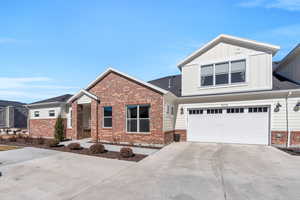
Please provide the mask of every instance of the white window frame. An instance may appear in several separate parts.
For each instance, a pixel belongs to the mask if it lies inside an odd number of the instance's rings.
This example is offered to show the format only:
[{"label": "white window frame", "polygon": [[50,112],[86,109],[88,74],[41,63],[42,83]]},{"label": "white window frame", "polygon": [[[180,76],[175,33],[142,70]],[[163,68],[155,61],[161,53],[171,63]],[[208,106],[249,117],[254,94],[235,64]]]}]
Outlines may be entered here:
[{"label": "white window frame", "polygon": [[[202,88],[214,88],[228,86],[243,85],[247,83],[248,79],[248,62],[249,62],[247,57],[240,57],[236,58],[230,59],[224,61],[224,60],[215,61],[215,62],[204,63],[199,66],[199,87]],[[245,62],[245,82],[231,83],[231,63],[237,61],[241,61],[244,60]],[[215,66],[218,64],[225,63],[228,62],[229,64],[228,79],[229,79],[227,84],[216,84],[216,79]],[[201,80],[202,79],[201,70],[202,66],[206,66],[208,65],[213,65],[213,85],[203,86],[202,87]]]},{"label": "white window frame", "polygon": [[36,118],[40,117],[40,111],[34,111],[33,116]]},{"label": "white window frame", "polygon": [[[103,119],[102,128],[111,129],[112,129],[113,125],[113,107],[111,106],[103,106]],[[111,116],[104,116],[104,108],[107,107],[111,107],[112,108],[112,112]],[[106,119],[107,118],[111,118],[112,122],[112,126],[105,126],[104,123],[104,119]]]},{"label": "white window frame", "polygon": [[[133,105],[127,105],[125,106],[126,116],[125,122],[126,126],[126,133],[133,134],[148,134],[152,131],[150,131],[151,127],[150,124],[151,126],[150,113],[151,105],[149,104],[135,104]],[[141,132],[140,129],[140,121],[139,112],[140,106],[149,106],[149,114],[148,112],[149,117],[147,118],[140,118],[143,119],[148,119],[149,121],[149,131],[147,132]],[[128,131],[127,123],[128,119],[136,119],[137,121],[137,132],[132,132]],[[128,114],[127,110],[128,106],[137,106],[137,118],[128,118]]]},{"label": "white window frame", "polygon": [[[55,110],[49,110],[48,113],[49,118],[50,117],[55,117],[56,115]],[[51,114],[55,114],[52,116],[51,115]]]}]

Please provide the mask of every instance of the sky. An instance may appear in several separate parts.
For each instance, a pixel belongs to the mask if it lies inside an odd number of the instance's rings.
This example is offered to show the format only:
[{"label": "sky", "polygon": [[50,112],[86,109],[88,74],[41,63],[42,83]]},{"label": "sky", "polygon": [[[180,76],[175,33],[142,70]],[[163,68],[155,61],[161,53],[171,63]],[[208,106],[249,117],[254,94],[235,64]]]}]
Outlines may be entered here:
[{"label": "sky", "polygon": [[282,47],[273,60],[280,60],[294,47],[300,42],[300,0],[226,0],[221,1],[163,0],[127,0],[42,0],[2,0],[0,6],[0,99],[18,101],[28,103],[68,93],[73,94],[85,87],[107,68],[112,67],[137,78],[146,81],[169,75],[180,74],[176,64],[194,51],[220,34],[228,34],[273,44]]}]

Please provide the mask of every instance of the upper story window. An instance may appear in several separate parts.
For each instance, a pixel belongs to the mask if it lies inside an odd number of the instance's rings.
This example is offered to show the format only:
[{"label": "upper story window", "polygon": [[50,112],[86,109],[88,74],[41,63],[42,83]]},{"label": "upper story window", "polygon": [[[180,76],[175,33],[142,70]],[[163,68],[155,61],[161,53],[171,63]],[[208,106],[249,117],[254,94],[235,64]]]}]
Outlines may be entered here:
[{"label": "upper story window", "polygon": [[54,117],[55,115],[55,110],[49,110],[49,117]]},{"label": "upper story window", "polygon": [[225,85],[237,83],[241,83],[246,81],[245,75],[246,73],[246,60],[239,60],[235,61],[232,61],[201,66],[201,86],[212,86]]},{"label": "upper story window", "polygon": [[40,116],[40,112],[38,111],[34,111],[34,117],[39,117]]}]

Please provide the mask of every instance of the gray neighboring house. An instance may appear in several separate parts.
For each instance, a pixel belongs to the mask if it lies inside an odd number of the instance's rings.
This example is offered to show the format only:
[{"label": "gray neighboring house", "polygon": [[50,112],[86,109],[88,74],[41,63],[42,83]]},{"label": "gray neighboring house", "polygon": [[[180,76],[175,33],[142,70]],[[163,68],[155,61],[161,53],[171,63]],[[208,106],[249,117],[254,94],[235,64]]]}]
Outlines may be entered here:
[{"label": "gray neighboring house", "polygon": [[27,128],[27,122],[28,110],[25,106],[26,104],[18,102],[12,101],[10,101],[0,100],[0,129],[19,128]]}]

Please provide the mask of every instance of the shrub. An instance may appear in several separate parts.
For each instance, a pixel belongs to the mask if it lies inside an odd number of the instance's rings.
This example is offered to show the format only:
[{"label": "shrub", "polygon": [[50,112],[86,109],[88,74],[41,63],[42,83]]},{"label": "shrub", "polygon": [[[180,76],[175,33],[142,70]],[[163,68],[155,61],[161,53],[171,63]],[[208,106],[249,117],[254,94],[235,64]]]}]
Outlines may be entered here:
[{"label": "shrub", "polygon": [[1,134],[0,136],[0,142],[5,142],[5,140],[3,136]]},{"label": "shrub", "polygon": [[9,142],[17,142],[17,140],[16,136],[10,136],[9,138]]},{"label": "shrub", "polygon": [[128,158],[133,156],[134,155],[132,149],[128,147],[122,147],[120,150],[120,155],[124,158]]},{"label": "shrub", "polygon": [[49,141],[48,139],[46,143],[48,147],[54,147],[58,146],[58,145],[60,142],[58,140],[54,139],[50,139]]},{"label": "shrub", "polygon": [[82,148],[79,143],[71,143],[67,145],[67,148],[71,150],[80,150]]},{"label": "shrub", "polygon": [[33,139],[29,136],[25,136],[24,138],[24,142],[27,143],[32,143]]},{"label": "shrub", "polygon": [[36,143],[39,145],[43,145],[45,142],[44,138],[40,136],[36,139]]},{"label": "shrub", "polygon": [[55,133],[54,135],[56,140],[60,141],[60,142],[64,140],[65,132],[64,122],[60,115],[59,115],[56,121],[55,126]]},{"label": "shrub", "polygon": [[98,144],[93,144],[92,147],[91,145],[89,149],[92,154],[96,154],[103,153],[105,152],[105,148],[103,144],[97,143]]}]

